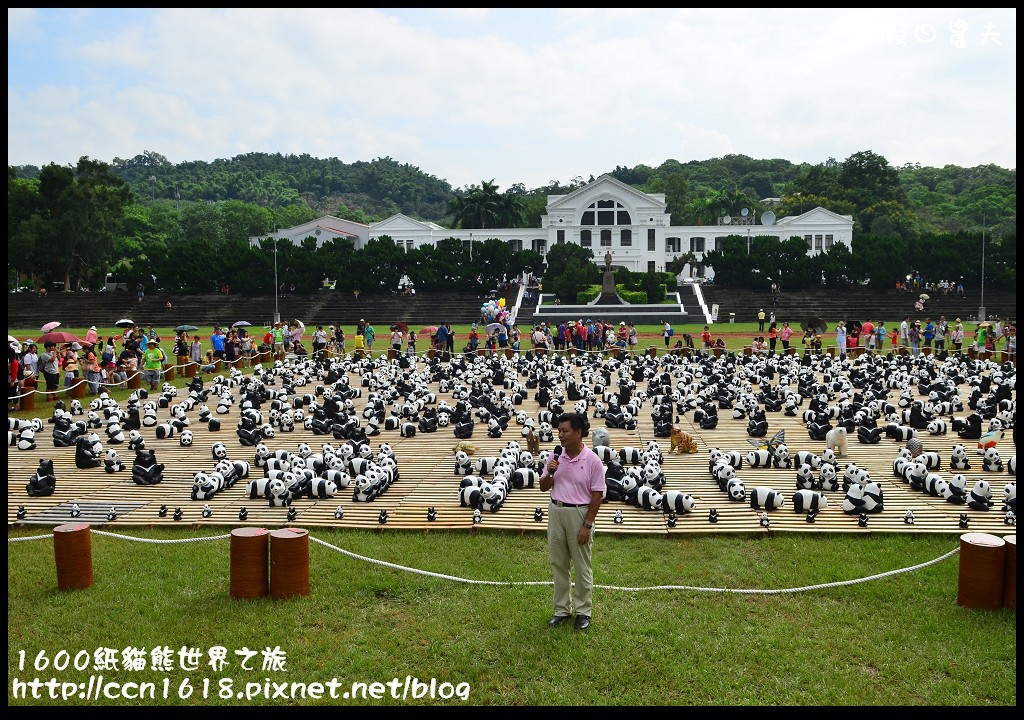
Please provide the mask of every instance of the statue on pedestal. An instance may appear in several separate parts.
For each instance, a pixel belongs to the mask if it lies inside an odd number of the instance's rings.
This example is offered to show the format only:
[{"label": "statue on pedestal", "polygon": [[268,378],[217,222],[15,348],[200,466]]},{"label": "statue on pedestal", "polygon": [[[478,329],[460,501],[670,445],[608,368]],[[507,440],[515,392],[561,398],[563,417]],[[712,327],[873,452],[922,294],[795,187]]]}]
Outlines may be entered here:
[{"label": "statue on pedestal", "polygon": [[606,253],[604,257],[605,271],[608,272],[611,270],[612,260],[612,255],[610,251],[606,251]]}]

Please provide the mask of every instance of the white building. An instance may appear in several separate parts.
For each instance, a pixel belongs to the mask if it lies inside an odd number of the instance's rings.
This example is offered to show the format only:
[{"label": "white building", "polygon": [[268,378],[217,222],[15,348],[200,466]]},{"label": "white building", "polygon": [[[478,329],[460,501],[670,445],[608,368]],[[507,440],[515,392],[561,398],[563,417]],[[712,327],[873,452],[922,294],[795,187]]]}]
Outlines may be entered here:
[{"label": "white building", "polygon": [[[407,249],[436,244],[447,238],[460,239],[466,247],[490,239],[498,239],[510,244],[513,250],[534,250],[544,255],[553,244],[571,242],[593,250],[595,264],[603,265],[605,252],[611,252],[614,266],[641,272],[652,270],[662,271],[676,256],[692,251],[697,258],[696,266],[684,268],[683,276],[705,276],[704,253],[717,249],[725,237],[746,235],[748,239],[765,236],[781,240],[797,236],[806,240],[809,256],[821,253],[837,243],[852,246],[853,218],[818,207],[800,215],[777,218],[769,211],[758,217],[751,213],[735,218],[723,218],[715,226],[672,226],[663,193],[645,193],[608,175],[602,175],[593,182],[566,195],[549,195],[541,228],[469,230],[445,228],[433,222],[415,220],[400,213],[368,226],[327,216],[294,228],[278,231],[277,237],[298,243],[312,234],[322,241],[334,237],[348,237],[361,249],[369,239],[390,236],[398,246]],[[713,270],[707,269],[706,275],[713,278]],[[252,244],[262,238],[250,238]]]}]

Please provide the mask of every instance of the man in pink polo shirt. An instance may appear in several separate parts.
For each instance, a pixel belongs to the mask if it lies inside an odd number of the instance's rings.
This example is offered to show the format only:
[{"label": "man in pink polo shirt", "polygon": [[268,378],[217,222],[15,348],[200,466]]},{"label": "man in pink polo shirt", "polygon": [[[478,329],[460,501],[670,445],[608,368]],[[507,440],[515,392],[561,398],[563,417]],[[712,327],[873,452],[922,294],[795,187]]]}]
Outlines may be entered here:
[{"label": "man in pink polo shirt", "polygon": [[[558,432],[559,444],[539,481],[541,492],[551,492],[548,514],[547,536],[554,583],[554,615],[548,622],[549,626],[557,626],[571,618],[573,604],[576,612],[575,626],[576,630],[587,630],[591,623],[593,578],[592,565],[592,540],[594,521],[601,506],[605,485],[605,466],[593,450],[584,444],[583,439],[589,432],[589,422],[585,414],[567,413],[558,417]],[[575,568],[575,598],[572,593],[570,562]]]}]

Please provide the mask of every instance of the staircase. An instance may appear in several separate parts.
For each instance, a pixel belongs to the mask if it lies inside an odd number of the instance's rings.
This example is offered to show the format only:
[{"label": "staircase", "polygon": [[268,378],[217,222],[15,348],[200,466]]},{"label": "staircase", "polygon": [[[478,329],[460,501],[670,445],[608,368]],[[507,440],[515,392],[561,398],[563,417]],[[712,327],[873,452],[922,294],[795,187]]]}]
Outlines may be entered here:
[{"label": "staircase", "polygon": [[[841,290],[815,289],[781,293],[778,297],[778,306],[773,306],[771,292],[743,290],[706,285],[701,288],[709,307],[714,303],[719,304],[718,323],[728,323],[730,313],[735,313],[736,322],[756,322],[759,309],[763,308],[767,316],[774,311],[778,322],[789,321],[794,327],[812,317],[819,317],[831,327],[840,320],[884,320],[890,323],[908,316],[915,320],[936,319],[944,315],[949,322],[961,317],[965,324],[976,320],[980,299],[977,292],[960,297],[930,292],[931,298],[925,304],[924,312],[918,313],[913,309],[918,294],[898,292],[894,289],[871,289],[864,287],[854,287]],[[997,315],[1001,318],[1016,317],[1016,292],[1011,290],[996,290],[986,289],[985,298],[988,320]]]}]

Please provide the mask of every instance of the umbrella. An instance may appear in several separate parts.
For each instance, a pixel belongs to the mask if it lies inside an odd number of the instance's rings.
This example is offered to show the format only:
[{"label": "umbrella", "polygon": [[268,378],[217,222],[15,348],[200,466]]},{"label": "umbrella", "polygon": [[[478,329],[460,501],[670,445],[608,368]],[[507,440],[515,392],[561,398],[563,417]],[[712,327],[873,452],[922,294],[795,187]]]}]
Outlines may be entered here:
[{"label": "umbrella", "polygon": [[859,321],[853,320],[846,323],[846,328],[847,332],[851,332],[855,330],[859,333],[862,329],[862,323]]},{"label": "umbrella", "polygon": [[122,328],[128,328],[133,327],[137,324],[133,320],[126,318],[122,318],[115,323],[115,326]]},{"label": "umbrella", "polygon": [[485,328],[486,334],[491,334],[492,332],[496,332],[500,329],[504,327],[501,323],[493,322],[488,324]]},{"label": "umbrella", "polygon": [[397,322],[392,324],[392,326],[400,330],[404,334],[408,334],[409,331],[407,323],[403,322]]},{"label": "umbrella", "polygon": [[925,301],[930,299],[930,295],[926,294],[923,293],[919,295],[920,300]]},{"label": "umbrella", "polygon": [[56,321],[52,321],[45,324],[41,327],[41,332],[46,333],[51,332],[61,325],[61,323]]},{"label": "umbrella", "polygon": [[251,324],[250,322],[246,321],[242,320],[244,321],[238,321],[234,323],[233,323],[232,327],[237,327],[250,326]]},{"label": "umbrella", "polygon": [[9,347],[13,348],[15,352],[20,354],[23,349],[22,344],[15,338],[9,335]]},{"label": "umbrella", "polygon": [[827,329],[827,323],[822,319],[820,317],[814,316],[803,322],[800,326],[805,330],[812,330],[816,333],[819,334],[823,332]]},{"label": "umbrella", "polygon": [[978,328],[987,327],[992,327],[992,323],[988,321],[982,321],[984,322],[979,322],[977,325]]},{"label": "umbrella", "polygon": [[177,326],[174,330],[178,333],[196,331],[200,329],[197,326],[186,324]]},{"label": "umbrella", "polygon": [[79,338],[71,333],[63,331],[54,331],[44,334],[35,342],[42,343],[52,342],[60,344],[76,342],[80,342]]},{"label": "umbrella", "polygon": [[418,335],[432,335],[436,333],[438,329],[438,326],[426,326],[419,331]]}]

